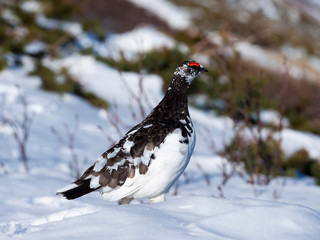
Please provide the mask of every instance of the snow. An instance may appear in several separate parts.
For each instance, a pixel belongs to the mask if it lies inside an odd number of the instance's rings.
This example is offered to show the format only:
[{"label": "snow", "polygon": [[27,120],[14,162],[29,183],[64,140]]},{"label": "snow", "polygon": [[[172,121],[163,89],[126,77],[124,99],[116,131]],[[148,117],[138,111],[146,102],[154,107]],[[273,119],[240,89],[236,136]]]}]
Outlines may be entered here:
[{"label": "snow", "polygon": [[47,49],[47,45],[44,43],[40,41],[34,41],[28,44],[24,47],[24,51],[29,54],[38,54],[42,52],[45,52]]},{"label": "snow", "polygon": [[[179,189],[171,189],[164,203],[150,204],[143,200],[144,204],[134,200],[132,205],[119,206],[115,203],[103,200],[97,192],[76,200],[68,201],[56,194],[56,190],[72,182],[74,178],[70,177],[69,165],[71,157],[68,147],[60,142],[50,130],[53,126],[65,140],[66,134],[63,126],[68,126],[71,131],[74,127],[76,114],[79,126],[75,134],[75,151],[78,157],[80,170],[84,171],[111,145],[96,125],[103,126],[106,133],[116,140],[118,139],[116,132],[101,111],[75,96],[70,94],[59,95],[40,90],[41,83],[39,78],[27,75],[34,68],[31,58],[24,58],[24,67],[8,69],[0,72],[0,98],[7,100],[0,106],[19,118],[23,110],[19,100],[21,92],[28,101],[29,111],[35,113],[27,149],[29,160],[30,172],[26,173],[19,158],[19,151],[9,131],[1,131],[0,146],[0,196],[0,239],[96,239],[100,238],[117,239],[297,239],[319,239],[320,209],[319,202],[320,192],[313,179],[304,177],[296,178],[277,178],[268,185],[250,185],[241,177],[235,174],[226,185],[222,185],[222,170],[226,162],[220,157],[212,154],[208,148],[204,132],[213,138],[218,148],[232,138],[232,121],[226,117],[218,117],[213,113],[205,112],[190,107],[190,114],[197,133],[197,141],[194,154],[186,170],[187,175],[179,178]],[[123,133],[138,122],[131,119],[130,108],[137,109],[120,76],[124,77],[135,94],[139,94],[139,74],[127,72],[120,75],[114,68],[96,61],[90,56],[71,55],[59,60],[46,59],[45,64],[56,70],[64,66],[88,89],[111,102],[117,101],[119,116],[130,126],[121,128]],[[304,146],[313,157],[320,157],[320,136],[284,128],[282,133],[284,150],[289,153]],[[143,84],[153,107],[161,98],[161,79],[155,75],[143,75]],[[199,170],[199,165],[209,177],[210,185],[205,181],[204,173]],[[178,195],[173,194],[178,190]]]},{"label": "snow", "polygon": [[130,1],[138,6],[146,9],[150,12],[154,14],[164,21],[168,23],[168,25],[174,29],[179,30],[186,30],[191,24],[191,17],[189,13],[188,12],[166,0],[156,0],[152,1],[144,0],[128,0]]},{"label": "snow", "polygon": [[78,35],[77,36],[77,41],[80,47],[84,49],[89,48],[90,48],[99,56],[107,57],[111,54],[109,53],[113,50],[108,49],[107,46],[104,41],[98,41],[98,39],[94,35],[84,32]]},{"label": "snow", "polygon": [[240,4],[242,8],[246,9],[248,11],[255,13],[261,13],[265,15],[267,17],[271,19],[278,20],[280,20],[280,12],[274,2],[269,0],[252,1],[248,0],[239,1],[229,0],[229,2],[235,4],[235,5]]},{"label": "snow", "polygon": [[137,205],[117,206],[100,204],[95,207],[77,207],[55,213],[43,218],[39,218],[28,224],[11,222],[1,228],[11,237],[22,236],[24,240],[51,239],[98,239],[107,237],[111,239],[212,239],[246,239],[250,240],[260,239],[318,239],[320,219],[319,214],[312,209],[297,205],[249,199],[235,199],[229,200],[196,196],[185,198],[178,198],[164,203],[148,205]]},{"label": "snow", "polygon": [[182,52],[187,52],[188,48],[185,44],[175,41],[175,40],[151,25],[140,25],[130,31],[123,33],[117,34],[113,33],[107,34],[105,41],[100,41],[95,38],[92,34],[84,33],[78,34],[76,38],[81,48],[90,48],[98,55],[103,57],[107,57],[116,60],[123,60],[123,58],[128,61],[138,60],[142,56],[146,53],[153,50],[160,50],[164,48],[169,49],[176,47]]},{"label": "snow", "polygon": [[33,0],[28,0],[30,1],[25,1],[21,3],[21,9],[22,9],[27,12],[34,13],[41,12],[43,9],[43,7],[41,3],[37,1]]},{"label": "snow", "polygon": [[[142,74],[141,76],[135,73],[126,72],[120,73],[115,69],[95,60],[92,56],[83,56],[75,54],[60,60],[45,59],[44,63],[45,65],[57,71],[63,67],[66,67],[73,76],[89,90],[95,93],[102,98],[106,99],[108,101],[127,106],[132,103],[132,99],[127,90],[128,86],[136,97],[140,94],[139,82],[142,76],[142,81],[144,92],[149,100],[153,103],[153,106],[161,99],[161,91],[162,81],[160,77],[155,75],[146,75]],[[144,107],[148,107],[146,102]]]},{"label": "snow", "polygon": [[17,24],[17,26],[20,22],[20,20],[11,10],[7,9],[5,9],[1,11],[1,18],[4,20],[13,24]]},{"label": "snow", "polygon": [[114,34],[107,38],[106,44],[108,49],[109,49],[113,58],[120,59],[122,53],[126,60],[130,60],[134,59],[138,56],[147,52],[155,49],[168,48],[173,48],[175,44],[174,40],[163,33],[158,31],[154,27],[148,26],[144,26],[142,27],[138,27],[128,32],[121,34]]},{"label": "snow", "polygon": [[83,32],[81,24],[76,22],[72,22],[64,21],[53,19],[48,18],[42,14],[37,14],[36,17],[36,22],[39,26],[44,28],[47,29],[57,29],[62,30],[71,34],[72,35],[76,36],[82,33]]},{"label": "snow", "polygon": [[282,118],[280,113],[276,111],[272,110],[264,110],[260,112],[260,119],[262,123],[266,124],[270,124],[275,126],[279,126],[281,124],[286,127],[290,126],[289,125],[289,123],[288,119],[284,118]]},{"label": "snow", "polygon": [[319,143],[320,145],[320,140],[318,136],[310,133],[306,133],[297,131],[290,129],[284,129],[282,132],[283,141],[282,146],[285,151],[288,155],[292,154],[299,149],[303,148],[307,150],[311,158],[319,159],[320,157],[320,152],[318,149]]},{"label": "snow", "polygon": [[[74,135],[74,152],[77,156],[80,172],[84,171],[98,159],[96,170],[104,166],[105,161],[98,158],[110,146],[111,142],[119,139],[118,132],[109,120],[106,111],[94,107],[72,94],[56,94],[42,91],[40,78],[28,75],[35,65],[31,57],[22,57],[23,67],[8,68],[0,73],[0,114],[4,113],[19,122],[22,118],[21,94],[27,101],[27,113],[34,117],[27,148],[30,171],[25,173],[16,142],[9,127],[0,125],[0,239],[40,239],[219,239],[311,239],[320,239],[320,192],[313,179],[303,176],[292,178],[277,177],[268,185],[247,184],[247,178],[235,175],[223,186],[222,181],[222,170],[231,171],[225,159],[212,153],[207,140],[213,140],[218,151],[234,136],[233,123],[228,117],[218,117],[212,112],[205,112],[190,106],[190,112],[197,134],[197,141],[194,153],[186,170],[175,189],[171,189],[163,203],[151,204],[146,200],[134,201],[132,205],[119,206],[115,203],[103,200],[97,192],[69,202],[56,194],[57,189],[67,186],[61,190],[73,187],[74,174],[70,169],[72,154],[68,145],[68,131]],[[143,95],[142,104],[147,114],[162,98],[162,81],[159,76],[143,73],[119,72],[112,67],[97,61],[93,57],[72,54],[59,60],[46,58],[43,63],[55,71],[65,67],[85,88],[112,103],[111,109],[125,124],[119,124],[119,129],[123,134],[140,121],[138,116],[133,116],[140,109],[134,97]],[[176,47],[177,42],[151,26],[143,26],[126,33],[109,36],[105,43],[99,42],[83,31],[79,23],[50,19],[41,14],[42,6],[38,1],[30,0],[21,2],[21,10],[35,13],[37,25],[47,29],[61,29],[75,36],[82,47],[91,47],[102,56],[114,55],[117,60],[122,52],[129,61],[143,53],[155,49]],[[191,14],[165,0],[129,0],[139,6],[145,8],[166,22],[174,29],[185,30],[191,26]],[[293,130],[286,123],[281,135],[283,140],[282,147],[287,154],[291,154],[304,147],[314,159],[320,159],[320,136]],[[257,63],[263,67],[286,73],[287,69],[282,67],[283,57],[250,44],[236,40],[234,47],[243,59]],[[249,11],[261,13],[273,19],[278,19],[277,9],[271,1],[264,0],[253,3],[242,2]],[[281,50],[284,55],[294,55],[294,60],[301,60],[305,54],[302,48],[297,50],[285,45]],[[273,111],[261,111],[262,122],[278,124],[279,114]],[[19,19],[10,10],[3,10],[0,17],[6,21],[19,24]],[[26,46],[25,51],[31,53],[46,49],[41,42],[32,42]],[[307,61],[311,68],[310,79],[320,65],[318,57]],[[299,66],[294,64],[289,70],[290,75],[301,77]],[[219,45],[224,44],[218,34],[213,33],[212,40]],[[20,26],[16,31],[23,35],[28,33]],[[199,55],[199,60],[209,62],[204,55]],[[224,53],[233,54],[232,50],[227,47]],[[53,127],[61,139],[51,132]],[[96,178],[93,187],[100,179]]]},{"label": "snow", "polygon": [[288,0],[288,2],[294,6],[296,8],[300,9],[302,13],[307,15],[312,18],[318,22],[320,22],[319,12],[320,6],[320,1],[318,0],[310,0],[302,1],[292,0]]}]

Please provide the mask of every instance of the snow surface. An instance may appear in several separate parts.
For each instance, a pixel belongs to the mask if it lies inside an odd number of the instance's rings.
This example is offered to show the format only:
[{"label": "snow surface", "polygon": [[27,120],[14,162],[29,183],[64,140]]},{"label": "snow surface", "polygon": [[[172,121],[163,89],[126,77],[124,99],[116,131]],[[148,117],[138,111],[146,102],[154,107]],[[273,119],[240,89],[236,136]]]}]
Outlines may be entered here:
[{"label": "snow surface", "polygon": [[144,53],[155,49],[168,48],[173,48],[175,45],[175,41],[163,33],[158,31],[152,26],[141,26],[143,27],[138,27],[128,32],[120,34],[114,34],[108,37],[106,43],[107,48],[109,49],[112,57],[118,60],[121,56],[121,54],[128,60],[136,59],[139,55]]},{"label": "snow surface", "polygon": [[45,15],[41,14],[37,14],[36,17],[36,22],[39,26],[44,28],[47,29],[57,29],[62,30],[76,36],[82,33],[83,32],[81,24],[76,22],[72,22],[64,21],[53,19],[47,18]]},{"label": "snow surface", "polygon": [[[221,175],[225,160],[211,153],[206,142],[206,135],[213,136],[216,146],[220,147],[233,136],[232,130],[232,121],[228,118],[218,117],[211,113],[190,108],[190,113],[197,132],[197,142],[194,154],[184,176],[179,181],[178,195],[174,196],[174,188],[169,192],[166,202],[158,204],[151,204],[143,200],[144,204],[134,200],[133,205],[119,206],[115,203],[102,200],[97,192],[73,201],[68,201],[55,194],[56,190],[74,181],[70,174],[69,163],[71,158],[68,147],[57,140],[50,130],[52,126],[65,138],[64,124],[72,129],[75,124],[74,115],[78,115],[79,127],[75,134],[75,151],[78,156],[81,172],[90,166],[111,143],[96,126],[101,125],[109,136],[117,140],[117,133],[101,110],[70,94],[58,95],[40,90],[40,80],[27,74],[32,70],[33,62],[28,58],[23,58],[25,68],[5,69],[0,74],[0,97],[5,100],[2,106],[8,114],[14,113],[15,118],[21,116],[22,110],[19,97],[22,92],[28,102],[28,112],[35,114],[27,149],[29,158],[30,172],[26,173],[22,167],[16,145],[9,131],[0,128],[0,160],[1,165],[0,204],[0,239],[94,239],[98,238],[119,239],[289,239],[319,239],[320,229],[320,193],[319,189],[311,178],[279,178],[273,181],[268,186],[250,185],[242,177],[234,176],[220,191],[216,188],[221,185]],[[127,105],[130,97],[116,70],[89,57],[73,55],[57,61],[47,59],[46,64],[53,69],[58,69],[63,66],[69,67],[71,73],[88,88],[111,102],[118,101],[119,115],[129,126],[135,124],[131,117],[129,108],[138,109],[135,104]],[[320,136],[284,129],[283,134],[285,149],[298,149],[303,146],[315,156],[320,156]],[[154,75],[144,75],[144,87],[153,91],[150,96],[153,106],[162,98],[160,78]],[[135,93],[139,92],[139,75],[135,73],[122,73]],[[205,172],[209,178],[210,184],[206,183]],[[123,133],[130,128],[121,126]],[[21,90],[15,86],[19,84]]]},{"label": "snow surface", "polygon": [[45,52],[47,50],[47,46],[44,42],[38,41],[34,41],[28,44],[24,47],[24,51],[29,54],[38,54],[42,52]]},{"label": "snow surface", "polygon": [[139,26],[130,31],[124,33],[118,34],[108,34],[105,41],[102,42],[97,40],[94,36],[84,33],[77,35],[77,40],[79,44],[82,48],[91,48],[97,55],[117,60],[122,60],[123,58],[130,61],[133,60],[138,60],[140,56],[152,50],[157,50],[165,48],[170,49],[176,47],[178,47],[180,51],[185,52],[188,50],[187,46],[184,44],[176,42],[174,39],[150,25],[142,25],[144,26]]},{"label": "snow surface", "polygon": [[281,122],[281,124],[286,127],[289,127],[289,123],[288,119],[282,119],[280,113],[274,110],[264,110],[260,112],[260,119],[262,123],[269,124],[276,126],[279,126]]},{"label": "snow surface", "polygon": [[43,7],[41,3],[37,1],[33,0],[29,0],[27,1],[23,1],[20,6],[20,8],[24,10],[26,12],[35,13],[43,11]]},{"label": "snow surface", "polygon": [[255,1],[245,0],[239,1],[229,0],[229,2],[231,5],[235,5],[235,7],[239,7],[239,5],[243,8],[250,12],[263,14],[271,19],[279,20],[281,18],[280,16],[280,12],[276,5],[275,5],[274,1],[266,0]]},{"label": "snow surface", "polygon": [[13,24],[18,24],[16,25],[20,24],[20,19],[9,9],[5,9],[1,11],[1,18],[6,21],[9,22],[11,22]]},{"label": "snow surface", "polygon": [[318,227],[320,223],[319,214],[312,209],[297,205],[248,199],[235,199],[229,200],[196,196],[185,198],[178,198],[166,203],[147,205],[114,206],[109,204],[92,207],[84,206],[61,211],[44,218],[37,219],[28,224],[19,224],[12,222],[4,227],[12,236],[21,235],[25,240],[60,239],[99,239],[103,238],[114,239],[209,239],[245,239],[249,240],[264,239],[316,239],[319,232]]},{"label": "snow surface", "polygon": [[[190,112],[197,134],[197,141],[194,154],[184,174],[179,180],[178,188],[171,189],[165,202],[157,204],[149,204],[147,200],[133,201],[132,205],[120,206],[112,202],[104,201],[97,192],[69,202],[56,194],[56,190],[74,181],[69,168],[71,157],[70,149],[53,134],[51,130],[53,126],[63,141],[67,141],[66,129],[72,132],[75,138],[74,150],[77,155],[81,172],[92,165],[96,160],[110,145],[113,140],[118,140],[120,131],[124,133],[140,120],[132,115],[139,110],[134,96],[143,95],[142,103],[147,112],[162,98],[162,82],[157,75],[129,73],[120,73],[111,67],[97,61],[91,57],[74,54],[59,60],[45,59],[44,64],[56,71],[66,66],[72,75],[88,90],[92,91],[112,104],[111,108],[125,124],[119,124],[118,130],[109,122],[105,111],[94,107],[72,94],[57,94],[41,91],[41,80],[27,74],[33,69],[34,63],[29,57],[22,58],[23,68],[11,68],[0,72],[0,111],[15,120],[21,120],[23,112],[21,104],[21,93],[28,103],[27,112],[34,117],[27,148],[30,171],[26,173],[21,162],[19,152],[10,127],[0,126],[0,239],[42,240],[47,239],[207,239],[291,239],[320,239],[320,189],[315,184],[313,179],[305,177],[275,179],[268,186],[247,184],[246,179],[235,174],[226,185],[222,185],[222,169],[230,170],[225,160],[214,154],[208,146],[208,139],[213,140],[216,148],[220,149],[233,137],[232,122],[228,117],[217,117],[213,112],[204,112],[191,107]],[[150,27],[142,27],[121,35],[112,35],[107,41],[115,50],[115,55],[123,51],[131,57],[142,51],[148,51],[153,48],[170,47],[176,44],[172,39]],[[166,0],[149,1],[145,0],[131,0],[132,2],[149,10],[167,22],[172,27],[180,30],[190,27],[190,15]],[[306,148],[312,157],[320,159],[320,136],[284,128],[282,132],[283,148],[288,155],[301,148]],[[107,56],[109,52],[104,43],[99,43],[82,31],[82,27],[77,23],[59,21],[47,18],[40,14],[36,17],[38,25],[50,29],[61,29],[75,35],[82,46],[92,47],[100,54]],[[263,53],[250,45],[238,44],[238,50],[246,60],[259,60],[262,65],[270,62],[270,58],[263,58]],[[273,7],[265,0],[247,7],[253,7],[252,11],[261,11],[268,16],[273,17]],[[42,5],[37,1],[25,1],[22,5],[23,11],[41,12]],[[279,120],[277,113],[264,111],[261,116],[265,122],[275,122]],[[11,12],[2,11],[1,17],[14,22],[18,18]],[[146,40],[137,40],[137,35],[144,36]],[[318,59],[314,59],[313,66],[319,66]],[[30,48],[39,48],[37,43]],[[102,131],[96,126],[102,126]]]},{"label": "snow surface", "polygon": [[[137,73],[127,72],[119,73],[118,71],[96,60],[91,56],[82,56],[78,54],[75,54],[60,60],[56,60],[46,59],[44,62],[45,65],[57,71],[64,67],[66,67],[75,78],[89,90],[110,102],[115,102],[124,106],[128,106],[133,102],[131,97],[127,90],[128,86],[135,96],[137,96],[141,93],[140,90],[139,83],[142,77],[142,82],[143,90],[147,97],[152,103],[153,107],[160,99],[162,94],[161,89],[162,85],[162,81],[160,77],[156,75],[148,75],[142,74],[140,77]],[[145,107],[148,107],[145,102]]]},{"label": "snow surface", "polygon": [[174,29],[180,30],[184,30],[191,26],[191,17],[189,12],[185,11],[180,7],[178,7],[170,2],[165,0],[155,0],[151,1],[147,0],[128,0],[140,7],[142,7],[146,9],[160,18],[164,21],[168,23],[168,25]]}]

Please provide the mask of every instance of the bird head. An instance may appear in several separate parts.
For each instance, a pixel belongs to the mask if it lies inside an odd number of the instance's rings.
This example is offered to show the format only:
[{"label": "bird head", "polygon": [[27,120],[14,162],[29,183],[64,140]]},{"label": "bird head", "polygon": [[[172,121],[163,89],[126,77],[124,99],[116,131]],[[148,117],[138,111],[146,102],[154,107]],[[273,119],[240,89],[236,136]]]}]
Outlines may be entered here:
[{"label": "bird head", "polygon": [[202,72],[208,72],[208,70],[202,66],[202,65],[195,61],[191,60],[184,62],[175,69],[174,75],[177,77],[185,79],[189,84],[190,84],[192,80],[196,77]]}]

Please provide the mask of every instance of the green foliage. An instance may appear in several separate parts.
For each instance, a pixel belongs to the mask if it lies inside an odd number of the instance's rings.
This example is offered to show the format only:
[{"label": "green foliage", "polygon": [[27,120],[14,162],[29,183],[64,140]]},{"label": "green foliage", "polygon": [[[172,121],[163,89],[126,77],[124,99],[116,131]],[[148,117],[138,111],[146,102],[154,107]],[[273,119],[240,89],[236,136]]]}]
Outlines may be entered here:
[{"label": "green foliage", "polygon": [[284,153],[281,148],[279,141],[269,137],[265,139],[259,139],[258,141],[251,139],[246,139],[238,135],[225,147],[224,156],[231,162],[236,164],[243,163],[247,173],[251,176],[252,175],[262,174],[267,177],[267,184],[271,179],[271,177],[280,176],[284,175],[294,177],[298,173],[313,177],[315,178],[317,184],[320,185],[320,164],[317,160],[310,158],[309,154],[304,148],[297,151],[289,157],[285,157]]},{"label": "green foliage", "polygon": [[[312,96],[304,96],[303,98],[297,99],[297,101],[293,104],[292,104],[285,109],[285,115],[289,120],[292,128],[303,131],[306,131],[311,132],[316,134],[320,134],[320,123],[319,121],[315,121],[309,117],[310,110],[311,102],[313,102]],[[313,109],[313,110],[316,114],[317,109]]]},{"label": "green foliage", "polygon": [[288,168],[292,168],[302,173],[309,175],[311,174],[311,169],[312,161],[309,157],[307,150],[303,149],[296,151],[294,154],[287,159],[286,164]]},{"label": "green foliage", "polygon": [[56,81],[56,74],[50,69],[39,62],[38,62],[36,66],[34,71],[29,74],[33,75],[38,76],[41,78],[42,82],[42,87],[44,90],[51,91],[62,92],[67,91],[70,89],[66,90],[64,84],[58,84]]},{"label": "green foliage", "polygon": [[290,156],[285,162],[284,168],[285,167],[287,171],[291,172],[293,171],[301,173],[315,178],[318,185],[320,185],[320,164],[317,160],[313,159],[310,157],[308,152],[304,149],[300,149]]},{"label": "green foliage", "polygon": [[25,44],[25,40],[23,37],[19,37],[15,36],[15,34],[10,25],[1,19],[0,20],[0,34],[1,50],[2,54],[9,53],[20,54],[24,51],[23,50]]},{"label": "green foliage", "polygon": [[0,71],[1,71],[7,68],[7,64],[8,65],[6,60],[2,59],[0,59]]},{"label": "green foliage", "polygon": [[30,12],[25,11],[22,9],[21,9],[19,5],[15,5],[17,6],[13,6],[14,13],[15,13],[20,20],[23,25],[26,26],[32,26],[36,25],[35,16],[36,15]]},{"label": "green foliage", "polygon": [[128,61],[124,60],[124,59],[119,61],[115,61],[105,57],[97,56],[96,55],[96,59],[99,61],[111,66],[120,71],[128,71],[139,72],[139,65],[138,61]]},{"label": "green foliage", "polygon": [[101,22],[90,20],[86,21],[82,20],[82,22],[83,30],[90,33],[94,33],[98,38],[98,39],[103,40],[106,34],[106,30],[101,23]]},{"label": "green foliage", "polygon": [[67,1],[46,0],[45,0],[40,1],[44,4],[44,11],[47,17],[56,19],[65,20],[70,20],[71,17],[77,12],[75,8],[70,4],[67,3]]},{"label": "green foliage", "polygon": [[[94,56],[95,55],[95,51],[94,50],[92,47],[88,47],[88,48],[81,49],[81,54],[84,55]],[[97,59],[99,58],[97,57],[96,57]]]},{"label": "green foliage", "polygon": [[[17,25],[13,29],[12,23],[8,22],[1,18],[0,21],[0,33],[1,51],[2,57],[9,53],[19,55],[24,54],[24,47],[29,43],[35,40],[45,42],[48,47],[48,54],[51,56],[59,56],[61,51],[61,47],[66,43],[74,40],[74,37],[67,32],[57,29],[45,29],[39,26],[36,22],[34,13],[27,12],[22,9],[19,4],[5,5],[19,19]],[[37,61],[35,69],[31,74],[41,77],[42,87],[45,90],[61,93],[70,92],[86,100],[95,106],[104,107],[108,107],[108,103],[94,94],[85,90],[78,82],[73,79],[66,69],[63,69],[57,73],[41,64],[41,59]],[[64,1],[44,0],[40,0],[44,7],[44,14],[49,18],[61,20],[66,20],[70,21],[77,12],[73,6],[68,4]],[[7,62],[4,58],[0,58],[0,71],[7,66]],[[26,29],[26,33],[18,35],[15,31],[18,26]],[[98,25],[96,25],[95,29],[98,29]],[[89,54],[89,48],[86,53]],[[91,22],[88,26],[92,26]]]},{"label": "green foliage", "polygon": [[[24,11],[17,5],[13,5],[10,9],[15,15],[19,19],[19,23],[13,28],[11,23],[7,22],[0,18],[0,39],[2,51],[3,54],[10,53],[19,54],[23,54],[25,45],[35,40],[45,42],[49,47],[49,52],[53,55],[57,55],[59,51],[58,48],[66,42],[75,39],[70,34],[64,31],[56,29],[44,29],[37,25],[35,19],[35,14],[28,12]],[[21,27],[21,29],[25,29],[26,33],[17,32],[17,27]]]},{"label": "green foliage", "polygon": [[311,173],[314,178],[315,176],[316,182],[319,186],[320,184],[320,164],[319,162],[315,162],[312,166]]},{"label": "green foliage", "polygon": [[172,35],[177,42],[182,42],[187,45],[192,47],[200,41],[201,41],[201,38],[200,34],[189,34],[185,31],[176,31],[171,33],[173,34]]},{"label": "green foliage", "polygon": [[207,83],[211,85],[208,89],[209,93],[211,91],[210,97],[214,99],[221,99],[226,104],[224,109],[218,108],[214,109],[220,114],[230,116],[234,119],[238,119],[240,115],[240,120],[246,117],[249,118],[253,114],[259,113],[261,109],[274,109],[275,105],[274,98],[266,94],[265,90],[270,83],[270,79],[272,76],[266,74],[262,75],[256,70],[252,69],[250,65],[247,65],[236,57],[233,59],[217,59],[216,62],[215,68],[209,69],[214,73],[208,76],[211,78]]},{"label": "green foliage", "polygon": [[105,108],[105,109],[109,107],[109,105],[107,101],[99,97],[92,92],[86,91],[82,88],[81,87],[79,88],[75,88],[73,92],[75,94],[87,101],[91,103],[93,105],[97,107]]},{"label": "green foliage", "polygon": [[264,139],[260,139],[256,140],[252,139],[247,139],[241,136],[237,135],[225,149],[225,155],[229,161],[238,164],[243,163],[248,174],[251,175],[257,174],[255,175],[261,174],[265,175],[267,179],[267,183],[271,180],[271,176],[276,176],[280,174],[281,170],[281,166],[284,158],[284,154],[280,146],[279,142],[271,137]]}]

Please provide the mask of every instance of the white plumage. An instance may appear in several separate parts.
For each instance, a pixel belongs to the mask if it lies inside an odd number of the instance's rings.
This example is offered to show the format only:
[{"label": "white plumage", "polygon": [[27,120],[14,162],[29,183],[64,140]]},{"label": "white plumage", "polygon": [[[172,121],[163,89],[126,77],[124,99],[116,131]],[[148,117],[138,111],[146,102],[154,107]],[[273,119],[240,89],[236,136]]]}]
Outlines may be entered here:
[{"label": "white plumage", "polygon": [[179,142],[184,139],[181,134],[181,130],[177,129],[167,136],[164,141],[154,152],[156,158],[149,167],[148,172],[144,175],[138,174],[138,169],[134,170],[136,171],[135,177],[131,179],[129,178],[122,186],[115,190],[108,187],[102,189],[102,198],[108,200],[113,201],[117,201],[123,198],[132,198],[136,199],[145,198],[153,198],[168,192],[173,183],[175,182],[185,169],[189,162],[195,145],[195,130],[189,139],[190,140],[189,144],[181,143]]}]

